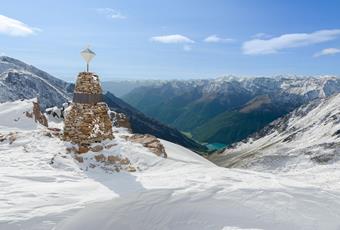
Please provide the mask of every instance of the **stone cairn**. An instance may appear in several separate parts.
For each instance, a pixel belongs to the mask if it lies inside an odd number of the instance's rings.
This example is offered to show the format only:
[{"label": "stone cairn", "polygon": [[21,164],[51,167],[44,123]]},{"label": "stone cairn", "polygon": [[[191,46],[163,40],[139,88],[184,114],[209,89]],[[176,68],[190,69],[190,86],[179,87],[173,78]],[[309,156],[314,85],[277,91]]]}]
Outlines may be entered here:
[{"label": "stone cairn", "polygon": [[73,101],[71,105],[67,110],[65,118],[64,135],[63,133],[64,140],[69,141],[80,146],[89,146],[91,143],[100,142],[106,139],[113,139],[112,124],[108,111],[109,111],[107,104],[102,101],[102,91],[98,76],[96,74],[89,72],[81,72],[78,76],[75,87]]}]

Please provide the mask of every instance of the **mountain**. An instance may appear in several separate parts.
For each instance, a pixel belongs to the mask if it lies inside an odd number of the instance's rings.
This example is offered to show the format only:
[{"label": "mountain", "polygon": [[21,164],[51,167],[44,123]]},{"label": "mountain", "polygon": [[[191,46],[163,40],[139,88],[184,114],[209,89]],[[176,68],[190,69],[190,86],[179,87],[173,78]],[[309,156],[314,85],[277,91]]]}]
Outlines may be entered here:
[{"label": "mountain", "polygon": [[148,230],[168,229],[189,230],[237,230],[264,229],[287,230],[338,229],[340,212],[340,163],[327,164],[307,170],[299,168],[288,173],[268,172],[258,172],[251,170],[232,169],[219,167],[193,152],[185,148],[167,141],[160,140],[167,154],[167,158],[157,156],[142,145],[130,141],[131,134],[124,129],[113,127],[114,140],[94,144],[90,147],[101,145],[106,148],[81,154],[72,153],[72,145],[59,139],[52,129],[64,125],[49,121],[50,129],[36,123],[24,114],[32,111],[32,101],[0,102],[0,179],[1,183],[0,216],[0,229],[20,230],[53,229],[57,230],[96,229],[106,230],[115,229],[131,230],[135,229]]},{"label": "mountain", "polygon": [[154,80],[117,80],[113,81],[104,81],[102,82],[102,86],[105,91],[114,92],[115,96],[120,98],[131,92],[134,89],[139,87],[144,86],[152,85],[160,83],[162,81]]},{"label": "mountain", "polygon": [[161,138],[180,145],[193,150],[197,152],[204,152],[208,149],[189,138],[184,135],[176,129],[170,127],[161,123],[154,119],[148,117],[122,100],[116,97],[112,93],[108,92],[104,95],[104,101],[107,103],[111,110],[121,113],[124,113],[128,118],[131,125],[132,130],[134,133],[149,134],[155,135],[156,137]]},{"label": "mountain", "polygon": [[259,130],[272,121],[288,113],[301,105],[317,98],[324,98],[340,91],[340,79],[335,77],[328,76],[320,77],[293,77],[281,76],[270,78],[263,77],[251,78],[239,78],[231,76],[208,80],[170,81],[155,85],[138,87],[122,98],[127,102],[140,110],[147,115],[189,134],[195,139],[201,142],[230,144],[241,140],[253,133]]},{"label": "mountain", "polygon": [[[71,99],[73,94],[74,84],[66,82],[52,76],[47,73],[13,58],[7,57],[0,57],[0,102],[12,101],[20,99],[30,99],[39,96],[41,107],[44,109],[48,107],[52,107],[61,105]],[[187,137],[175,129],[149,118],[123,101],[119,99],[110,93],[107,93],[104,98],[111,109],[116,110],[125,114],[129,117],[133,131],[142,134],[148,133],[157,136],[157,137],[177,143],[198,152],[202,152],[206,151],[206,148]]]},{"label": "mountain", "polygon": [[0,102],[11,101],[21,99],[28,99],[33,98],[39,95],[39,97],[42,108],[45,108],[60,105],[71,98],[73,91],[73,84],[68,83],[56,78],[45,72],[40,70],[33,66],[24,63],[18,60],[4,56],[0,56]]},{"label": "mountain", "polygon": [[243,141],[235,144],[222,153],[210,155],[210,160],[221,166],[228,167],[235,167],[248,168],[260,171],[279,171],[304,170],[322,165],[332,165],[340,160],[340,93],[325,99],[316,100],[293,111],[287,115],[273,122],[260,131]]}]

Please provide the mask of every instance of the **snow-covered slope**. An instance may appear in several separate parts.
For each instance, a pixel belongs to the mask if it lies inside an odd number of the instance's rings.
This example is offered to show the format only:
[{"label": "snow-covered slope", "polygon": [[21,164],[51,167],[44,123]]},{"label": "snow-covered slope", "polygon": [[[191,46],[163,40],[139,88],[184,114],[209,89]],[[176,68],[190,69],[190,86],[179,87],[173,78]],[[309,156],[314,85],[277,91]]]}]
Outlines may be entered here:
[{"label": "snow-covered slope", "polygon": [[314,101],[295,110],[286,116],[275,121],[267,127],[247,140],[236,144],[231,148],[227,149],[223,154],[214,154],[211,158],[211,160],[222,166],[229,167],[239,167],[255,169],[261,171],[265,170],[286,171],[308,169],[321,164],[327,165],[331,165],[340,160],[340,93],[329,98],[316,101]]},{"label": "snow-covered slope", "polygon": [[65,82],[52,76],[45,72],[38,69],[33,66],[24,63],[18,60],[9,57],[1,56],[0,59],[0,102],[12,101],[20,99],[28,99],[37,97],[38,94],[43,108],[59,105],[70,99],[72,93],[73,85]]},{"label": "snow-covered slope", "polygon": [[[282,176],[271,173],[263,173],[247,170],[220,168],[189,150],[162,140],[169,158],[161,158],[150,152],[140,144],[130,142],[126,140],[129,133],[123,129],[114,128],[115,140],[104,144],[111,144],[110,154],[119,154],[130,159],[131,163],[139,169],[135,172],[122,171],[118,172],[104,170],[100,167],[88,168],[74,159],[66,150],[68,144],[53,136],[47,134],[48,130],[38,125],[28,130],[19,125],[16,131],[16,139],[11,143],[6,139],[0,143],[0,229],[148,229],[214,229],[218,230],[253,229],[340,229],[340,177],[338,172],[340,165],[336,163],[305,172],[301,171]],[[6,103],[6,111],[17,111],[29,102]],[[13,131],[14,120],[9,126],[2,124],[0,132],[4,137]],[[0,120],[4,117],[10,117],[0,110]],[[83,156],[87,157],[94,153],[88,153]]]}]

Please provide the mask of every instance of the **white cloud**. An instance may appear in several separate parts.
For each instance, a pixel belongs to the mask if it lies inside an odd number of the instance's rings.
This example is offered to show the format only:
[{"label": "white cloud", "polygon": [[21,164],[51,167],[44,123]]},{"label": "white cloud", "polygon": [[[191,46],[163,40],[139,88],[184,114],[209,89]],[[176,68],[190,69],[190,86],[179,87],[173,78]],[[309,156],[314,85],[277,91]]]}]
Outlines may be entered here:
[{"label": "white cloud", "polygon": [[318,57],[328,55],[334,55],[340,53],[340,49],[336,48],[328,48],[321,50],[322,51],[316,53],[315,55],[314,53],[314,57]]},{"label": "white cloud", "polygon": [[179,34],[175,34],[173,35],[169,35],[157,36],[151,37],[151,39],[150,40],[154,42],[164,43],[168,44],[173,43],[194,43],[194,41],[185,36]]},{"label": "white cloud", "polygon": [[104,15],[108,18],[113,19],[126,19],[127,17],[120,12],[114,9],[110,8],[97,8],[96,10],[99,14],[103,14]]},{"label": "white cloud", "polygon": [[234,42],[234,39],[228,38],[222,38],[216,35],[211,35],[209,36],[203,40],[204,42],[213,43],[225,43]]},{"label": "white cloud", "polygon": [[244,42],[242,48],[244,54],[251,55],[269,54],[276,53],[282,49],[299,47],[306,46],[314,44],[326,42],[335,39],[340,36],[340,29],[336,29],[332,30],[322,30],[311,33],[305,33],[285,34],[278,37],[267,39],[255,39]]},{"label": "white cloud", "polygon": [[11,36],[20,36],[22,37],[32,35],[39,31],[40,31],[40,29],[32,27],[29,26],[18,20],[7,17],[3,15],[0,15],[0,33],[2,33]]}]

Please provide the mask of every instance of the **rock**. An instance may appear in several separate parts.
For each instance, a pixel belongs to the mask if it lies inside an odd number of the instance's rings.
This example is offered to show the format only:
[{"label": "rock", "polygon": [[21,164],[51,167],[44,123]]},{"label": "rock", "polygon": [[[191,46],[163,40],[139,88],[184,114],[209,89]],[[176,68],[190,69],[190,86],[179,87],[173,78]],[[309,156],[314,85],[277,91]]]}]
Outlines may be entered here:
[{"label": "rock", "polygon": [[66,150],[68,153],[74,152],[78,152],[76,148],[73,146],[71,147],[67,147]]},{"label": "rock", "polygon": [[11,144],[17,139],[16,134],[17,133],[10,133],[7,137],[9,141],[9,144]]},{"label": "rock", "polygon": [[127,171],[130,172],[136,172],[136,168],[130,165],[127,167]]},{"label": "rock", "polygon": [[0,142],[2,142],[7,139],[6,138],[4,135],[0,134]]},{"label": "rock", "polygon": [[33,113],[28,112],[27,110],[25,113],[26,117],[31,118],[33,118]]},{"label": "rock", "polygon": [[[48,123],[47,119],[43,113],[42,115],[40,108],[40,103],[38,98],[37,102],[33,102],[33,115],[35,122],[39,122],[42,125],[46,127],[48,127]],[[26,114],[26,116],[30,117],[30,116],[27,111]]]},{"label": "rock", "polygon": [[110,149],[118,144],[109,144],[105,146],[105,149]]},{"label": "rock", "polygon": [[80,145],[82,146],[79,146],[78,150],[77,148],[77,153],[80,154],[87,153],[89,150],[90,149],[86,146]]},{"label": "rock", "polygon": [[51,138],[52,136],[53,135],[49,132],[44,132],[43,135]]},{"label": "rock", "polygon": [[166,154],[164,146],[161,143],[157,138],[151,135],[147,134],[143,135],[144,134],[135,134],[131,136],[127,139],[130,141],[142,144],[144,147],[149,148],[150,151],[158,156],[162,157],[167,158],[167,154]]},{"label": "rock", "polygon": [[95,152],[99,152],[103,150],[105,148],[101,145],[95,145],[95,146],[90,148],[91,150],[91,151]]},{"label": "rock", "polygon": [[120,164],[126,165],[131,163],[130,162],[128,158],[124,158],[120,160]]},{"label": "rock", "polygon": [[110,157],[109,155],[107,159],[108,163],[112,164],[116,164],[116,163],[120,162],[121,159],[119,157],[111,155]]},{"label": "rock", "polygon": [[95,160],[98,162],[105,162],[106,161],[106,157],[102,154],[98,154],[100,155],[95,155]]},{"label": "rock", "polygon": [[114,126],[119,127],[128,128],[126,129],[131,130],[131,125],[128,118],[125,114],[121,113],[116,113],[118,112],[111,111],[110,114],[111,119],[113,122]]},{"label": "rock", "polygon": [[53,132],[61,132],[62,130],[58,128],[49,128],[47,129]]},{"label": "rock", "polygon": [[79,163],[83,163],[84,161],[83,157],[78,155],[75,155],[74,159],[75,157],[75,161],[76,159]]}]

